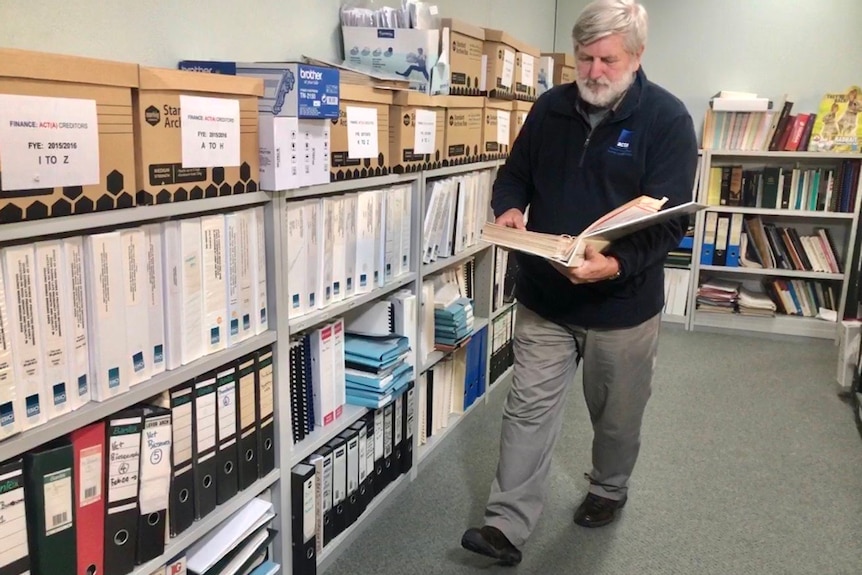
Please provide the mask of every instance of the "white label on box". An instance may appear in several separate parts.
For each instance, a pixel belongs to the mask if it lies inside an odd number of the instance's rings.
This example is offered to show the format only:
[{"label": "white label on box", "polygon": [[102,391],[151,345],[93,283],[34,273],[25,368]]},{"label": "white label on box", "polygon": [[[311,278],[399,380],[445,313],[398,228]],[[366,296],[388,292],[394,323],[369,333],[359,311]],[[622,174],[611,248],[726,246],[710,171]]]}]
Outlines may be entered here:
[{"label": "white label on box", "polygon": [[62,531],[73,526],[73,499],[72,468],[67,468],[56,472],[45,475],[43,479],[45,524],[46,528],[46,535],[51,535]]},{"label": "white label on box", "polygon": [[378,133],[378,124],[377,109],[372,107],[360,107],[348,106],[346,111],[348,128],[348,155],[352,159],[377,158],[379,152]]},{"label": "white label on box", "polygon": [[150,418],[144,426],[142,452],[141,488],[139,497],[140,513],[145,515],[167,509],[169,501],[171,470],[172,429],[171,414]]},{"label": "white label on box", "polygon": [[180,95],[182,151],[182,168],[227,167],[240,165],[240,116],[239,101],[235,99],[214,98]]},{"label": "white label on box", "polygon": [[510,133],[510,112],[507,111],[497,110],[497,136],[496,138],[497,142],[500,146],[504,145],[508,145]]},{"label": "white label on box", "polygon": [[429,110],[416,110],[415,117],[415,131],[414,154],[434,154],[436,147],[436,126],[437,116],[436,112]]},{"label": "white label on box", "polygon": [[507,49],[504,49],[503,68],[502,73],[501,84],[507,88],[511,88],[513,83],[515,67],[515,53]]},{"label": "white label on box", "polygon": [[103,446],[100,444],[82,450],[80,454],[80,474],[81,474],[79,499],[81,508],[97,502],[101,499],[103,475],[102,467],[103,451]]},{"label": "white label on box", "polygon": [[534,80],[535,64],[535,60],[532,55],[521,53],[521,83],[522,85],[530,88],[535,87]]},{"label": "white label on box", "polygon": [[99,146],[98,124],[95,100],[41,97],[0,94],[0,159],[3,165],[2,191],[52,188],[56,187],[93,185],[100,183]]}]

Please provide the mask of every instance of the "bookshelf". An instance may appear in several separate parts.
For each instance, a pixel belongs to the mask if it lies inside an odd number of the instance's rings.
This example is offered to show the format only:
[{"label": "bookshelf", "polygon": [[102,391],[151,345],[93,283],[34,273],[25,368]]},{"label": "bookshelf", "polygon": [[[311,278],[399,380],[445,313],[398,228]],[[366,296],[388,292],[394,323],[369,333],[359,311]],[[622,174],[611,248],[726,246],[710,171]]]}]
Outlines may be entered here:
[{"label": "bookshelf", "polygon": [[[846,170],[847,161],[860,162],[862,154],[837,153],[704,150],[702,156],[704,160],[698,183],[698,200],[710,206],[697,214],[686,329],[828,339],[837,339],[839,322],[843,319],[848,298],[854,295],[853,274],[859,254],[855,245],[858,229],[862,184]],[[763,235],[774,257],[786,258],[789,267],[747,267],[740,261],[739,265],[719,265],[709,261],[710,245],[705,239],[708,225],[724,218],[727,222],[746,220],[747,231],[750,222],[759,222],[778,230],[778,236]],[[697,302],[698,288],[708,279],[734,282],[755,290],[764,291],[768,281],[787,288],[772,293],[778,298],[781,291],[801,308],[807,304],[798,297],[806,298],[809,309],[804,315],[782,314],[780,307],[773,317],[703,311]],[[827,230],[840,269],[817,270],[816,254],[812,256],[811,245],[803,245],[793,238],[817,236],[820,230]],[[827,291],[831,293],[838,321],[818,318],[812,308]],[[752,185],[736,200],[721,195],[731,183],[720,180],[735,173],[744,175],[742,186]],[[755,223],[747,237],[757,237],[759,224]],[[825,196],[831,181],[835,199]],[[780,174],[783,178],[766,183],[773,174]],[[849,179],[841,190],[844,175]],[[788,238],[779,244],[772,240]],[[772,186],[771,192],[765,189],[766,184]]]}]

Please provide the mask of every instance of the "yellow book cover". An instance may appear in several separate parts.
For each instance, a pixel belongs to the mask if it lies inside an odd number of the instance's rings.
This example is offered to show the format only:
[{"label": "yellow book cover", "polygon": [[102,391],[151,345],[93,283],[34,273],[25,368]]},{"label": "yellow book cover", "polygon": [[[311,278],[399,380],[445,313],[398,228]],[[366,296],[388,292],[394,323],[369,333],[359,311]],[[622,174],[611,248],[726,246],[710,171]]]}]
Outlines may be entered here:
[{"label": "yellow book cover", "polygon": [[862,142],[862,125],[857,117],[862,110],[862,90],[857,86],[851,86],[845,93],[827,93],[821,102],[813,128],[809,144],[808,151],[849,152],[859,153]]}]

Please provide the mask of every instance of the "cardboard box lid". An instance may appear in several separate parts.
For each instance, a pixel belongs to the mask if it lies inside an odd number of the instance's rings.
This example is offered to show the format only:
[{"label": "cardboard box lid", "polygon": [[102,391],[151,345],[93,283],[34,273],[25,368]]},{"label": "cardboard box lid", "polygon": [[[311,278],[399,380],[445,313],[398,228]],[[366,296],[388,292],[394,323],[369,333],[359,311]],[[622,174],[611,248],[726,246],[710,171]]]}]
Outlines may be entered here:
[{"label": "cardboard box lid", "polygon": [[529,112],[533,106],[533,102],[524,101],[522,100],[512,100],[513,106],[513,110],[520,112]]},{"label": "cardboard box lid", "polygon": [[6,77],[112,86],[133,88],[138,86],[138,65],[136,64],[65,55],[15,49],[0,48],[0,77]]},{"label": "cardboard box lid", "polygon": [[416,91],[410,90],[394,91],[392,104],[396,106],[422,107],[429,108],[440,108],[445,107],[445,102],[441,100],[439,96],[432,96]]},{"label": "cardboard box lid", "polygon": [[487,108],[510,111],[513,109],[512,100],[501,100],[497,99],[485,98],[484,101],[484,107]]},{"label": "cardboard box lid", "polygon": [[375,104],[391,105],[394,97],[394,92],[390,90],[350,84],[346,84],[342,82],[340,85],[340,92],[339,97],[342,102],[348,101]]},{"label": "cardboard box lid", "polygon": [[541,50],[519,40],[506,32],[493,29],[485,28],[485,41],[496,42],[504,44],[519,52],[522,52],[539,57]]},{"label": "cardboard box lid", "polygon": [[264,96],[263,79],[243,76],[235,76],[159,68],[142,67],[139,70],[139,90],[159,90],[201,92],[233,95]]},{"label": "cardboard box lid", "polygon": [[475,108],[480,109],[484,107],[485,98],[474,96],[438,96],[444,103],[446,108]]},{"label": "cardboard box lid", "polygon": [[486,39],[485,34],[485,30],[482,28],[464,21],[450,18],[445,18],[441,20],[441,28],[449,27],[453,33],[459,33],[483,41]]},{"label": "cardboard box lid", "polygon": [[525,53],[531,55],[535,58],[539,58],[541,54],[541,49],[527,43],[521,42],[519,47],[517,48],[519,52]]},{"label": "cardboard box lid", "polygon": [[577,67],[575,61],[573,54],[565,53],[542,53],[541,56],[544,57],[548,57],[552,58],[557,66],[565,66],[573,68]]}]

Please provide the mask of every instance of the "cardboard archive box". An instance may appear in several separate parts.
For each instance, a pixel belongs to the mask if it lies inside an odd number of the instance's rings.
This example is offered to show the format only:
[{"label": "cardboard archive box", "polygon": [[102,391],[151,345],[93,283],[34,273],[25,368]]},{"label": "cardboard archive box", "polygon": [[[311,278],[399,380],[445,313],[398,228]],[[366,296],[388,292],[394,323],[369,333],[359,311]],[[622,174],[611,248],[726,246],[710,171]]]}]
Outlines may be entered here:
[{"label": "cardboard archive box", "polygon": [[484,70],[484,57],[485,29],[462,21],[447,18],[442,20],[441,27],[450,29],[449,50],[448,54],[450,71],[450,95],[478,96],[483,94],[483,87],[480,85]]},{"label": "cardboard archive box", "polygon": [[510,153],[515,141],[523,126],[528,114],[534,103],[517,100],[512,102],[511,130],[510,143]]},{"label": "cardboard archive box", "polygon": [[[340,87],[339,118],[332,120],[330,136],[331,161],[330,174],[332,181],[348,180],[386,175],[391,172],[389,142],[390,108],[394,96],[387,90],[342,83]],[[355,153],[351,156],[351,146]]]},{"label": "cardboard archive box", "polygon": [[459,96],[447,96],[444,101],[446,106],[444,167],[482,161],[482,152],[483,116],[485,99],[481,97]]},{"label": "cardboard archive box", "polygon": [[409,173],[442,167],[445,154],[445,122],[446,114],[445,103],[446,97],[437,96],[433,97],[413,91],[401,91],[394,94],[390,125],[390,163],[394,173]]},{"label": "cardboard archive box", "polygon": [[518,50],[515,46],[520,44],[515,38],[503,31],[485,28],[485,34],[484,53],[486,57],[486,76],[484,90],[490,98],[499,99],[511,99],[515,98],[516,80],[516,55]]},{"label": "cardboard archive box", "polygon": [[553,62],[553,71],[551,76],[554,86],[564,84],[572,83],[576,81],[576,62],[573,54],[563,53],[543,53],[542,58],[550,58]]},{"label": "cardboard archive box", "polygon": [[[134,98],[135,128],[135,153],[138,181],[138,205],[160,204],[258,191],[259,182],[258,98],[263,94],[263,83],[260,79],[155,68],[140,67],[139,86]],[[196,102],[194,109],[182,110],[182,100],[189,104]]]},{"label": "cardboard archive box", "polygon": [[511,123],[513,101],[485,99],[483,112],[484,116],[482,143],[482,160],[504,159],[508,154],[510,149]]},{"label": "cardboard archive box", "polygon": [[132,89],[138,85],[137,65],[78,57],[0,48],[0,116],[3,127],[0,131],[0,224],[135,206],[135,170],[132,107]]},{"label": "cardboard archive box", "polygon": [[538,90],[540,49],[534,47],[520,41],[517,45],[515,79],[515,98],[520,100],[531,101],[536,101]]}]

